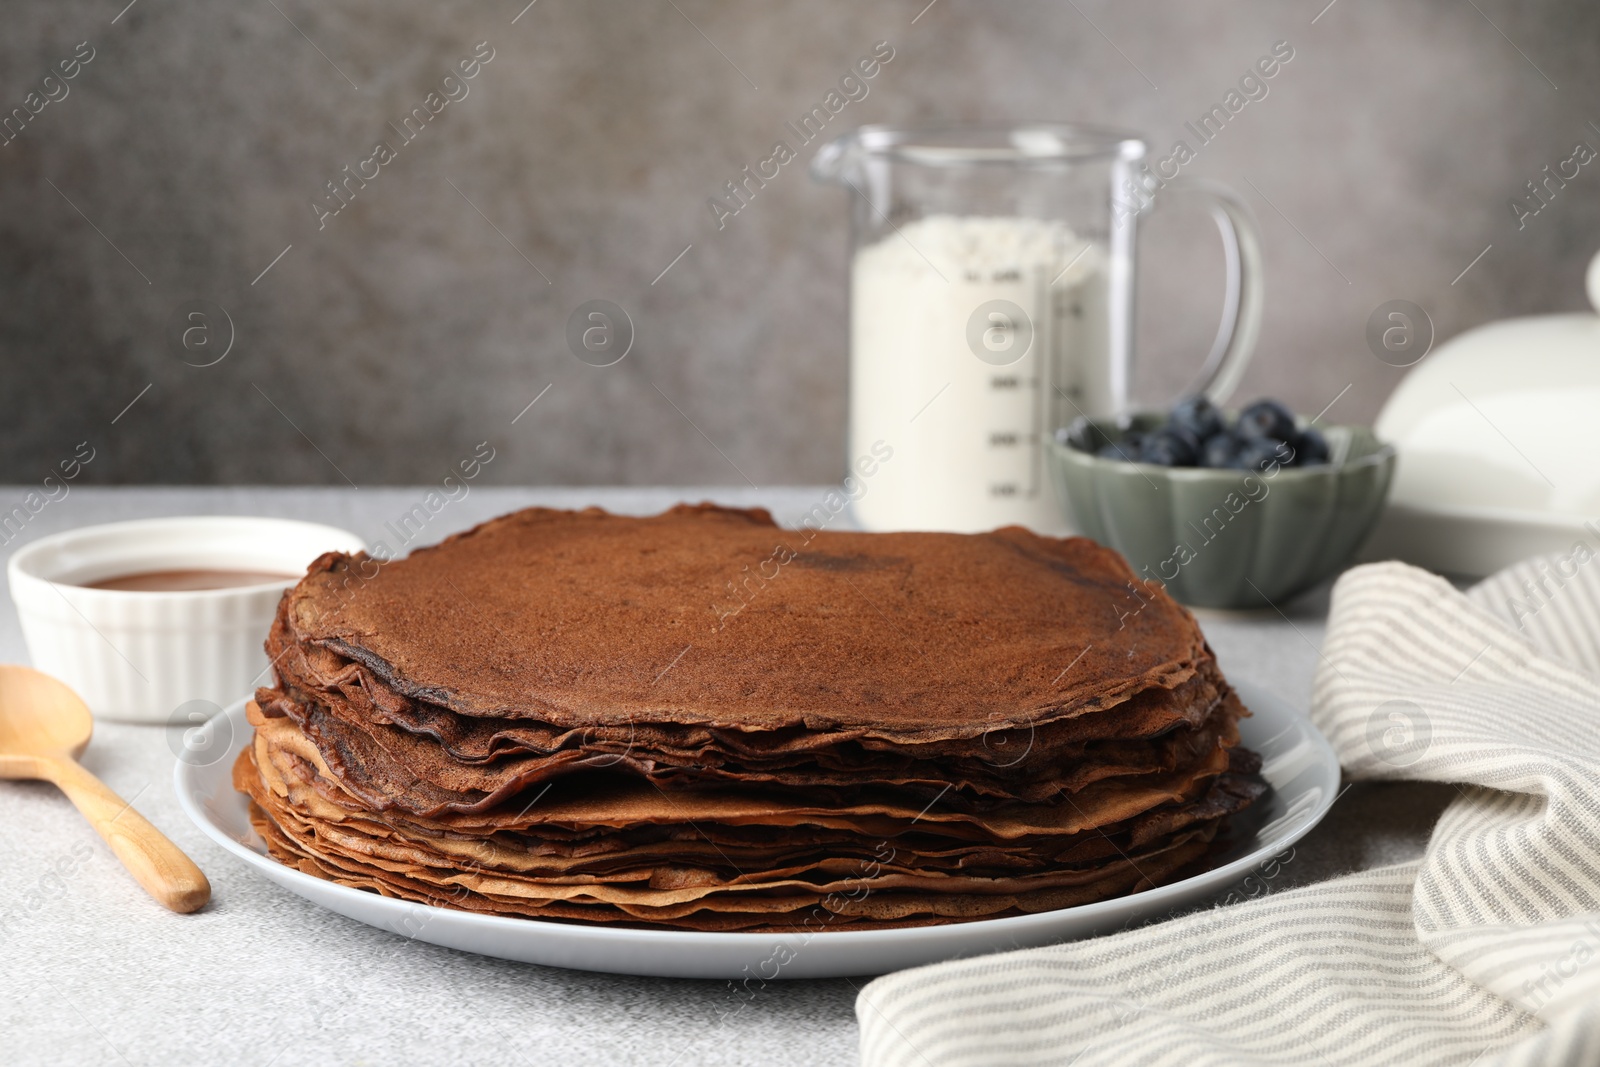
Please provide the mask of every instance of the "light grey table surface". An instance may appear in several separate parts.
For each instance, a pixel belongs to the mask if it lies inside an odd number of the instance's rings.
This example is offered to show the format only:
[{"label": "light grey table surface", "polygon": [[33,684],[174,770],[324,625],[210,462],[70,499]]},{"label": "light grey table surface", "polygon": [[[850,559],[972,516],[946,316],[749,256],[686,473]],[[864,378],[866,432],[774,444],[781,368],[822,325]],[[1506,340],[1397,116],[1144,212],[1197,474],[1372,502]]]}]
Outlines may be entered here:
[{"label": "light grey table surface", "polygon": [[[145,896],[61,794],[41,783],[0,782],[0,1062],[11,1064],[238,1064],[256,1067],[341,1063],[673,1064],[848,1064],[856,1061],[855,995],[864,978],[773,983],[727,1024],[718,1020],[739,1002],[725,983],[624,977],[509,963],[411,941],[325,911],[254,875],[202,836],[180,811],[172,788],[173,753],[162,728],[99,723],[83,762],[193,856],[211,879],[214,900],[195,916],[170,915]],[[340,489],[304,488],[79,488],[42,509],[0,555],[50,532],[106,521],[177,514],[257,514],[314,520],[348,528],[371,542],[421,498],[426,488]],[[1446,787],[1394,784],[1351,787],[1266,888],[1272,891],[1419,855],[1435,818],[1453,792]],[[424,544],[518,506],[600,507],[649,514],[681,500],[768,506],[781,523],[793,524],[827,489],[568,488],[504,489],[484,487],[439,512],[420,539]],[[1204,615],[1201,620],[1227,675],[1251,679],[1304,708],[1325,626],[1326,590],[1287,607],[1287,615]],[[0,662],[27,662],[10,596],[0,614]],[[0,506],[21,500],[26,487],[0,487]]]}]

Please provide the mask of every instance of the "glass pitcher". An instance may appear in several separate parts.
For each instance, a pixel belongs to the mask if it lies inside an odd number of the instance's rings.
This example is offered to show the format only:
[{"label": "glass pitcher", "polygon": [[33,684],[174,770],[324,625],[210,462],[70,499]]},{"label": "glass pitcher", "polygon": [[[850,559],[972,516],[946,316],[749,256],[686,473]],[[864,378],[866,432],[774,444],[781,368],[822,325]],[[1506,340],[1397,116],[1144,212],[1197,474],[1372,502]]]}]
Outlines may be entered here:
[{"label": "glass pitcher", "polygon": [[1249,211],[1233,192],[1211,183],[1157,176],[1145,163],[1146,142],[1125,132],[1078,125],[1028,125],[913,129],[868,126],[823,146],[810,167],[814,178],[847,186],[851,203],[849,489],[856,520],[864,529],[974,532],[1017,523],[1043,533],[1066,533],[1066,518],[1044,466],[1050,435],[1079,416],[1114,417],[1127,411],[1134,318],[1137,219],[1167,192],[1190,192],[1206,201],[1223,236],[1227,278],[1221,327],[1193,391],[1223,402],[1235,388],[1253,351],[1262,306],[1259,238]]}]

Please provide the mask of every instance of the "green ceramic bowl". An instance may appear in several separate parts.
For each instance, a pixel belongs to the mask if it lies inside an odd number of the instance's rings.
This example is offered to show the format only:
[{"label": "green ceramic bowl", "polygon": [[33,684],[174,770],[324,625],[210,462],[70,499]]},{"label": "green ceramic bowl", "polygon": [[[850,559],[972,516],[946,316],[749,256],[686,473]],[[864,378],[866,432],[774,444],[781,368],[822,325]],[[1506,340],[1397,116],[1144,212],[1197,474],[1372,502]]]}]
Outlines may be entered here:
[{"label": "green ceramic bowl", "polygon": [[1173,468],[1096,457],[1095,450],[1131,431],[1148,431],[1162,424],[1164,415],[1150,414],[1114,423],[1079,419],[1061,440],[1051,441],[1050,466],[1060,496],[1077,531],[1122,553],[1138,574],[1161,582],[1178,601],[1196,607],[1240,609],[1279,605],[1339,571],[1359,549],[1381,513],[1395,467],[1395,448],[1378,440],[1369,428],[1349,426],[1323,428],[1331,451],[1329,464],[1255,472],[1198,468]]}]

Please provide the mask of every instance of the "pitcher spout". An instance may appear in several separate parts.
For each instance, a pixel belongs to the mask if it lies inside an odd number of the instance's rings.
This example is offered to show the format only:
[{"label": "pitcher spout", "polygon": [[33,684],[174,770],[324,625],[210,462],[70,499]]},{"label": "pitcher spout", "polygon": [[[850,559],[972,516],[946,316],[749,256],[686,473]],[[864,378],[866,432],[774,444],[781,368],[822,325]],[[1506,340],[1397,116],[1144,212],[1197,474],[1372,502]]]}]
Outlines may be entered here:
[{"label": "pitcher spout", "polygon": [[809,166],[809,172],[813,180],[824,183],[844,185],[850,183],[858,169],[860,139],[858,132],[851,132],[824,144],[815,154]]}]

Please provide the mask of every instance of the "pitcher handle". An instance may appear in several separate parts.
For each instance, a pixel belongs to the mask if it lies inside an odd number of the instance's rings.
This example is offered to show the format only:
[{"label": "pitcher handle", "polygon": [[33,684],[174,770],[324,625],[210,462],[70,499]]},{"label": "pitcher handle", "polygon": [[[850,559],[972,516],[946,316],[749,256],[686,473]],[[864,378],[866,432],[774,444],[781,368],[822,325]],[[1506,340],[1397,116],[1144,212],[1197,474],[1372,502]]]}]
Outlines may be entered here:
[{"label": "pitcher handle", "polygon": [[1187,394],[1202,393],[1219,406],[1235,392],[1253,355],[1259,333],[1263,302],[1264,277],[1259,232],[1252,213],[1242,199],[1228,187],[1205,179],[1181,178],[1169,181],[1166,190],[1196,195],[1207,201],[1223,242],[1226,267],[1226,285],[1222,316],[1216,337],[1199,375]]}]

